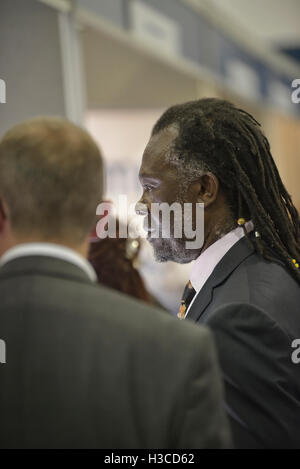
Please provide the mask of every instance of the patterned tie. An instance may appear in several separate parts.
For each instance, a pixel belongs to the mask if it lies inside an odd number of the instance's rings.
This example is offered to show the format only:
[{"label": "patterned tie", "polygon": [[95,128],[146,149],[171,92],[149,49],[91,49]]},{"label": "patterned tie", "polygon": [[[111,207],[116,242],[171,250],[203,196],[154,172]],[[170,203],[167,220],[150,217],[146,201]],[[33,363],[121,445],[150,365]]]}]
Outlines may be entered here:
[{"label": "patterned tie", "polygon": [[185,315],[188,308],[196,293],[196,291],[193,287],[190,281],[189,281],[186,286],[184,290],[179,311],[176,316],[181,320],[185,318]]}]

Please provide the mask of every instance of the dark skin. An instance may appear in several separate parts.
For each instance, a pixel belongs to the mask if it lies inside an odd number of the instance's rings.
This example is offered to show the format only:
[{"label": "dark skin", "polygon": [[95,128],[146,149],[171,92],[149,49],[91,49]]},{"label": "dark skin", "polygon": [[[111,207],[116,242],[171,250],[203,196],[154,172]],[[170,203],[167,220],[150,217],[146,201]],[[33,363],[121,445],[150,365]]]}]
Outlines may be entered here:
[{"label": "dark skin", "polygon": [[169,239],[158,238],[153,240],[148,234],[148,240],[152,244],[157,261],[172,261],[180,263],[188,263],[195,259],[206,249],[218,239],[232,229],[234,225],[227,201],[221,189],[217,178],[212,172],[207,172],[184,187],[184,195],[182,191],[182,184],[180,173],[175,166],[168,162],[167,155],[171,148],[172,144],[178,135],[178,130],[174,127],[168,127],[152,137],[145,150],[139,174],[140,182],[143,188],[143,193],[139,203],[144,204],[143,209],[136,212],[143,216],[147,216],[150,226],[151,208],[151,203],[166,203],[171,204],[176,202],[193,204],[193,228],[195,228],[195,203],[204,203],[204,243],[201,249],[186,249],[185,244],[187,238],[177,239],[172,236],[174,229],[174,221],[171,217],[171,235]]}]

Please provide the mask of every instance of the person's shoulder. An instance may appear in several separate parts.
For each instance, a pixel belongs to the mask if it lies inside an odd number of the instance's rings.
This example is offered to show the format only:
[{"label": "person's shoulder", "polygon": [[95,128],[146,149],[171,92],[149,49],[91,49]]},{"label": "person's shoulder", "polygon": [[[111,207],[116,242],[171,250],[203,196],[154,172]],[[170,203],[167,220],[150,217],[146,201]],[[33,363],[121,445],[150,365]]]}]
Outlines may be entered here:
[{"label": "person's shoulder", "polygon": [[213,331],[216,336],[222,336],[224,341],[239,343],[240,347],[251,343],[254,348],[258,348],[267,347],[267,343],[273,343],[282,344],[288,350],[294,336],[297,335],[297,331],[289,326],[289,317],[284,321],[282,317],[278,317],[272,311],[253,304],[236,302],[231,302],[218,307],[209,317],[207,324]]},{"label": "person's shoulder", "polygon": [[268,282],[273,285],[275,282],[279,289],[288,286],[296,290],[300,295],[300,290],[299,285],[285,264],[274,255],[271,256],[270,259],[266,259],[261,255],[257,253],[254,253],[250,256],[240,265],[240,269],[245,269],[247,272],[248,279],[257,284],[261,282],[265,284]]},{"label": "person's shoulder", "polygon": [[86,303],[93,304],[86,311],[78,312],[76,321],[82,324],[85,329],[92,330],[92,346],[91,341],[91,335],[89,336],[90,346],[101,349],[101,340],[104,336],[127,353],[130,349],[130,354],[135,357],[134,361],[140,363],[155,363],[161,368],[177,369],[177,365],[181,370],[181,374],[187,376],[197,370],[206,373],[209,368],[216,366],[217,359],[213,335],[207,327],[198,325],[187,321],[181,321],[169,313],[165,311],[147,304],[111,289],[99,286],[91,286],[86,292]]},{"label": "person's shoulder", "polygon": [[250,258],[243,266],[248,287],[249,303],[257,306],[268,315],[284,327],[288,327],[292,321],[297,330],[297,323],[299,329],[298,315],[300,300],[300,287],[298,283],[286,266],[281,262],[274,260],[267,260],[258,255],[254,260]]},{"label": "person's shoulder", "polygon": [[[187,342],[211,340],[211,332],[205,327],[192,324],[187,321],[180,321],[170,313],[157,307],[149,305],[142,301],[136,299],[112,289],[100,286],[96,286],[89,291],[93,293],[93,313],[100,318],[110,321],[112,325],[119,326],[121,325],[124,330],[132,331],[133,333],[137,332],[145,338],[148,336],[152,340],[163,336],[168,337],[170,341],[176,343],[176,340],[184,340]],[[87,291],[89,299],[91,296]]]},{"label": "person's shoulder", "polygon": [[290,331],[265,310],[257,306],[244,303],[235,302],[222,305],[210,316],[207,324],[213,331],[220,354],[239,366],[242,364],[245,369],[249,366],[244,360],[251,359],[266,362],[285,357],[288,363],[290,359],[291,344],[296,331]]},{"label": "person's shoulder", "polygon": [[[193,348],[197,350],[202,349],[212,340],[209,332],[204,328],[181,322],[169,313],[159,308],[150,306],[143,302],[117,291],[89,281],[84,276],[80,277],[50,275],[47,270],[45,276],[35,270],[30,274],[20,274],[12,276],[3,275],[0,284],[0,290],[2,306],[7,312],[7,319],[12,320],[11,312],[23,311],[30,308],[32,318],[41,313],[50,315],[60,322],[61,327],[75,331],[76,335],[82,335],[89,341],[94,343],[93,347],[97,347],[103,337],[110,337],[113,342],[117,344],[121,341],[129,346],[140,348],[141,343],[147,344],[153,349],[171,348],[175,357],[179,348],[187,353],[192,353]],[[12,295],[13,291],[18,291],[18,295]]]},{"label": "person's shoulder", "polygon": [[[284,263],[275,258],[268,260],[256,253],[250,256],[234,270],[228,279],[229,284],[236,285],[240,284],[244,293],[247,294],[249,304],[257,305],[263,309],[265,308],[270,311],[278,309],[293,309],[292,305],[299,304],[300,300],[300,286],[287,267]],[[231,294],[232,298],[239,297],[235,293],[234,287]]]}]

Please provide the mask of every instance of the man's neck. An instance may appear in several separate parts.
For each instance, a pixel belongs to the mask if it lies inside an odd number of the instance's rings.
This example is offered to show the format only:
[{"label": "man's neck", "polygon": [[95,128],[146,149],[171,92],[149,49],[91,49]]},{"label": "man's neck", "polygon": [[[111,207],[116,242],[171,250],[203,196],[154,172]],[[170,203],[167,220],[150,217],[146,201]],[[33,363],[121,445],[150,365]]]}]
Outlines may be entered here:
[{"label": "man's neck", "polygon": [[224,221],[220,221],[215,224],[214,225],[211,229],[208,229],[207,234],[205,238],[204,244],[200,254],[204,253],[203,252],[217,241],[233,230],[233,229],[237,227],[237,225],[233,220],[232,218],[228,218]]}]

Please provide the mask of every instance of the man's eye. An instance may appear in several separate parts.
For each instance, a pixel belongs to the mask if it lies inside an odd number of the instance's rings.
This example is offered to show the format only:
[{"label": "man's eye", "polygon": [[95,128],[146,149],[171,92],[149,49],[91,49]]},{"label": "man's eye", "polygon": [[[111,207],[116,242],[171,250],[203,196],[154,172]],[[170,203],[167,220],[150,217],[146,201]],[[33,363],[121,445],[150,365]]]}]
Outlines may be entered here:
[{"label": "man's eye", "polygon": [[151,187],[153,186],[145,185],[144,188],[145,191],[151,192],[153,188]]}]

